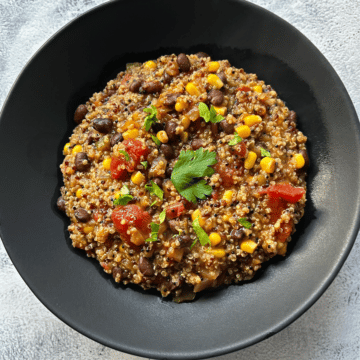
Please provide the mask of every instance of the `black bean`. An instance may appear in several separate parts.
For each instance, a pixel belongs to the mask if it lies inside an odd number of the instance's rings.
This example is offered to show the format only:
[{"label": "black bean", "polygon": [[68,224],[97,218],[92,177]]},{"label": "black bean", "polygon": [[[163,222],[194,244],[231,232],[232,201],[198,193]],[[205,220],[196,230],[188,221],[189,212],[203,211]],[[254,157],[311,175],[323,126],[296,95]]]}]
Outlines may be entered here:
[{"label": "black bean", "polygon": [[168,95],[164,101],[163,104],[166,106],[170,107],[174,107],[176,103],[177,98],[182,95],[179,93],[173,93],[169,95]]},{"label": "black bean", "polygon": [[223,93],[219,90],[213,89],[208,94],[208,98],[210,101],[212,105],[216,106],[220,106],[222,103],[224,99],[224,97]]},{"label": "black bean", "polygon": [[188,72],[190,70],[191,64],[187,56],[183,53],[182,53],[177,56],[177,63],[181,71],[186,72]]},{"label": "black bean", "polygon": [[308,154],[306,150],[301,150],[300,153],[303,157],[305,161],[305,163],[302,169],[306,171],[309,167],[310,166],[310,162]]},{"label": "black bean", "polygon": [[218,73],[217,75],[223,83],[224,84],[228,83],[227,82],[227,79],[225,74],[222,72]]},{"label": "black bean", "polygon": [[112,275],[115,280],[116,278],[120,281],[123,275],[123,270],[119,267],[114,267],[112,270]]},{"label": "black bean", "polygon": [[165,84],[169,84],[171,82],[172,78],[165,70],[164,72],[163,81]]},{"label": "black bean", "polygon": [[160,92],[162,89],[163,85],[158,81],[151,81],[143,84],[142,89],[147,93],[153,93]]},{"label": "black bean", "polygon": [[233,124],[229,124],[226,120],[222,120],[219,124],[223,131],[227,134],[233,134],[234,132],[234,126]]},{"label": "black bean", "polygon": [[163,154],[168,161],[174,157],[174,151],[171,145],[165,144],[163,144],[160,146],[160,150]]},{"label": "black bean", "polygon": [[199,58],[207,58],[211,56],[204,52],[199,52],[195,54],[197,55],[196,56]]},{"label": "black bean", "polygon": [[139,92],[139,90],[142,84],[142,80],[138,79],[135,79],[131,84],[129,88],[130,91],[135,93],[138,92]]},{"label": "black bean", "polygon": [[191,145],[192,149],[195,150],[196,150],[204,146],[203,141],[204,140],[198,139],[193,139]]},{"label": "black bean", "polygon": [[156,122],[157,123],[152,123],[151,128],[152,129],[154,133],[158,133],[160,131],[164,130],[164,123]]},{"label": "black bean", "polygon": [[165,126],[165,132],[167,133],[169,141],[173,141],[177,139],[176,128],[177,128],[177,124],[173,121],[168,121]]},{"label": "black bean", "polygon": [[170,178],[171,178],[171,175],[173,171],[173,168],[169,166],[166,168],[166,172],[165,172],[167,177]]},{"label": "black bean", "polygon": [[74,213],[77,220],[81,222],[88,222],[90,220],[91,216],[86,210],[82,208],[78,208]]},{"label": "black bean", "polygon": [[122,141],[123,141],[123,135],[121,133],[117,133],[113,135],[110,140],[110,143],[112,147],[118,143]]},{"label": "black bean", "polygon": [[57,206],[59,210],[65,212],[65,201],[62,196],[60,196],[57,201]]},{"label": "black bean", "polygon": [[216,123],[211,123],[211,125],[210,125],[213,136],[217,136],[218,134],[218,124]]},{"label": "black bean", "polygon": [[81,104],[81,105],[78,106],[74,114],[74,120],[78,125],[84,119],[88,112],[86,105]]},{"label": "black bean", "polygon": [[151,276],[155,273],[154,272],[153,268],[150,262],[147,258],[141,256],[139,260],[139,264],[138,264],[140,272],[145,276]]},{"label": "black bean", "polygon": [[192,242],[190,236],[188,235],[181,235],[180,237],[179,235],[180,246],[181,248],[190,246]]},{"label": "black bean", "polygon": [[86,153],[84,152],[78,152],[75,157],[75,165],[77,170],[80,171],[84,172],[88,170],[89,170],[91,163],[90,165],[90,161]]},{"label": "black bean", "polygon": [[104,118],[97,118],[93,120],[93,125],[94,129],[102,133],[106,134],[110,132],[111,132],[112,126],[112,122],[110,119]]},{"label": "black bean", "polygon": [[292,122],[296,124],[297,120],[297,115],[295,111],[290,111],[288,116],[287,119],[288,120],[290,121],[288,122]]},{"label": "black bean", "polygon": [[109,97],[115,94],[117,90],[115,89],[108,89],[107,92],[107,96]]},{"label": "black bean", "polygon": [[168,224],[170,228],[173,233],[178,233],[177,227],[178,229],[179,225],[179,221],[177,220],[170,220],[169,219]]},{"label": "black bean", "polygon": [[158,177],[154,178],[151,180],[161,188],[162,186],[162,182],[163,182],[162,178]]},{"label": "black bean", "polygon": [[240,229],[241,230],[235,230],[235,229],[231,231],[230,235],[233,239],[238,240],[242,240],[245,235],[244,231]]}]

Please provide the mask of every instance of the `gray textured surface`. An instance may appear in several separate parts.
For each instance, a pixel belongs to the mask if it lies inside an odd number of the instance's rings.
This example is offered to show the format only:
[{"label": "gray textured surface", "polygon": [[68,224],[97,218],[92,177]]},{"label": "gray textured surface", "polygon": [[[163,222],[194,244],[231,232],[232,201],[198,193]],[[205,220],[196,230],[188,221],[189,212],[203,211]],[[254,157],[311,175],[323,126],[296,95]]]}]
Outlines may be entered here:
[{"label": "gray textured surface", "polygon": [[[360,242],[358,238],[352,251],[344,266],[335,280],[318,302],[306,313],[291,325],[271,338],[241,351],[217,358],[223,360],[246,359],[274,359],[278,360],[297,359],[301,360],[310,359],[360,359]],[[0,240],[0,359],[56,359],[60,360],[71,359],[136,359],[136,357],[107,348],[77,333],[52,315],[34,296],[21,279],[7,255]],[[251,0],[255,3],[277,14],[295,26],[313,42],[327,58],[341,77],[355,105],[358,114],[360,114],[360,68],[359,64],[360,46],[360,0]],[[29,59],[48,38],[69,21],[91,8],[106,1],[98,0],[0,0],[0,108],[2,106],[8,93],[18,74]]]}]

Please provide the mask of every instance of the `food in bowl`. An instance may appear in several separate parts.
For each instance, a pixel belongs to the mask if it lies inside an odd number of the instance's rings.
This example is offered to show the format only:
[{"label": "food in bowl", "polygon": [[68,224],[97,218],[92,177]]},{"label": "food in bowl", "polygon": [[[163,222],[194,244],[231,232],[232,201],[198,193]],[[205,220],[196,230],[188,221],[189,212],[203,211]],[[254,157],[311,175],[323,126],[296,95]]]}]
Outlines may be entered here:
[{"label": "food in bowl", "polygon": [[176,302],[193,299],[199,291],[251,279],[264,262],[277,255],[285,255],[291,236],[304,213],[306,198],[306,173],[309,163],[306,147],[306,137],[297,128],[297,117],[295,111],[290,111],[271,86],[258,79],[256,75],[234,67],[226,60],[214,61],[205,53],[183,54],[162,56],[156,60],[131,64],[113,80],[109,81],[104,90],[93,95],[86,104],[79,105],[73,117],[77,125],[63,151],[65,156],[61,166],[64,182],[57,205],[72,220],[68,229],[74,247],[85,250],[88,256],[96,258],[107,273],[112,275],[116,282],[135,283],[146,289],[155,288],[165,297],[171,294]]}]

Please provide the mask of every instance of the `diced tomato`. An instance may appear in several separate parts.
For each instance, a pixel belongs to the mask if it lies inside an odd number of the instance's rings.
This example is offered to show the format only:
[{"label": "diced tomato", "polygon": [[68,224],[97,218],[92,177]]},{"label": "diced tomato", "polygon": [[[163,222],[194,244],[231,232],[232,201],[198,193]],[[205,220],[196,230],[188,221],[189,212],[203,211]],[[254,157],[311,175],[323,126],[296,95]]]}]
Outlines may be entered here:
[{"label": "diced tomato", "polygon": [[126,176],[127,172],[125,165],[125,159],[122,155],[122,157],[118,156],[113,156],[111,160],[110,167],[111,175],[113,179],[122,179]]},{"label": "diced tomato", "polygon": [[250,87],[246,86],[242,86],[238,88],[237,91],[249,91],[252,89]]},{"label": "diced tomato", "polygon": [[237,161],[227,165],[224,163],[218,162],[218,163],[214,165],[214,168],[215,172],[219,173],[222,180],[222,182],[223,186],[228,187],[234,184],[234,176],[236,175],[241,176],[243,173],[243,162],[241,161]]},{"label": "diced tomato", "polygon": [[122,80],[121,83],[121,85],[125,85],[127,82],[128,81],[131,79],[131,75],[130,74],[126,74]]},{"label": "diced tomato", "polygon": [[98,212],[95,212],[93,216],[94,220],[97,221],[99,220],[99,216],[100,217]]},{"label": "diced tomato", "polygon": [[123,206],[118,206],[112,213],[111,217],[116,229],[119,233],[122,239],[130,244],[130,234],[128,234],[128,230],[132,227],[134,227],[139,231],[146,237],[148,237],[150,233],[149,225],[151,221],[151,217],[148,212],[142,210],[139,206],[135,205],[127,205]]},{"label": "diced tomato", "polygon": [[135,167],[136,166],[140,163],[140,161],[141,156],[147,157],[149,153],[149,149],[139,140],[133,139],[129,139],[122,142],[125,146],[125,150],[135,162],[136,163]]},{"label": "diced tomato", "polygon": [[217,191],[213,191],[211,195],[212,199],[216,201],[217,200],[219,199],[219,193]]},{"label": "diced tomato", "polygon": [[235,152],[241,157],[239,158],[245,158],[247,148],[245,143],[243,142],[242,142],[238,144],[233,148],[235,148]]},{"label": "diced tomato", "polygon": [[287,201],[288,202],[295,203],[299,201],[305,193],[305,190],[302,188],[296,188],[291,185],[287,183],[283,183],[285,184],[272,185],[267,188],[260,191],[259,190],[259,194],[268,194],[270,198],[281,198]]},{"label": "diced tomato", "polygon": [[267,206],[271,209],[270,218],[270,223],[273,224],[278,220],[282,213],[284,209],[286,209],[287,202],[284,199],[280,198],[269,198],[267,204]]},{"label": "diced tomato", "polygon": [[293,226],[293,222],[291,221],[288,223],[282,223],[281,226],[282,232],[280,232],[276,233],[276,240],[279,242],[285,242],[286,240],[291,234]]},{"label": "diced tomato", "polygon": [[182,203],[178,203],[166,209],[166,217],[169,219],[173,219],[178,217],[182,214],[185,209],[184,204]]}]

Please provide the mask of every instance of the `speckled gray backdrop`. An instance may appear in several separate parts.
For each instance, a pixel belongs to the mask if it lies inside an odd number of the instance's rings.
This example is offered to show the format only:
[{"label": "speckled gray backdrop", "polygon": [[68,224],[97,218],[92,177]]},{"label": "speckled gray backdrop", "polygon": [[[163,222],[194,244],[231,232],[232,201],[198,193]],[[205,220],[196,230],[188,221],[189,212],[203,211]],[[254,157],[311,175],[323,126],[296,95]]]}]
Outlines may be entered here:
[{"label": "speckled gray backdrop", "polygon": [[[312,359],[341,360],[360,359],[360,242],[359,237],[348,259],[334,282],[316,304],[306,313],[291,325],[271,338],[244,350],[217,358],[223,360],[245,359],[250,360],[264,359],[285,360],[289,359],[304,360]],[[89,360],[102,359],[141,359],[105,347],[74,331],[51,314],[36,298],[21,279],[7,255],[0,240],[0,359],[72,360],[83,359]],[[250,0],[275,13],[295,26],[313,42],[327,58],[341,77],[355,105],[358,114],[360,114],[360,0]],[[11,87],[19,73],[28,60],[48,38],[69,21],[97,5],[106,2],[102,0],[0,0],[0,106],[1,108]]]}]

